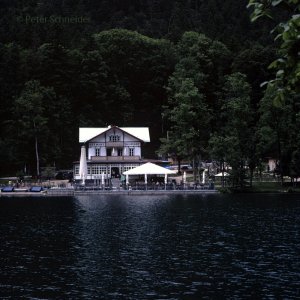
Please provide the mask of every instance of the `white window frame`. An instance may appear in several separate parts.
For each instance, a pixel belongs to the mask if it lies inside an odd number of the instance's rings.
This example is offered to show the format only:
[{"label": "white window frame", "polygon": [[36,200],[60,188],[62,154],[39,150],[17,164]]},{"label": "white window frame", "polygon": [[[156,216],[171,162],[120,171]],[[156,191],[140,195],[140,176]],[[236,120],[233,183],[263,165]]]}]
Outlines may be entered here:
[{"label": "white window frame", "polygon": [[119,142],[120,140],[120,136],[118,135],[110,135],[109,137],[109,141],[112,142]]},{"label": "white window frame", "polygon": [[101,149],[99,148],[95,148],[95,156],[100,156],[100,155],[101,151],[100,153]]},{"label": "white window frame", "polygon": [[129,156],[134,156],[135,148],[129,148]]},{"label": "white window frame", "polygon": [[75,166],[75,175],[79,175],[79,165],[77,166]]}]

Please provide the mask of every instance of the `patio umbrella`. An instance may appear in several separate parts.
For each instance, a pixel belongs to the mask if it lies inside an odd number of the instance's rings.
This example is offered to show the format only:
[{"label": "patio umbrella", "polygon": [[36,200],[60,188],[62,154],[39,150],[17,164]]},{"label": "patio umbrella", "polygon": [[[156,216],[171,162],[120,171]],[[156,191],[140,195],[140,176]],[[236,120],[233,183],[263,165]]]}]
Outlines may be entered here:
[{"label": "patio umbrella", "polygon": [[86,153],[86,149],[84,145],[81,148],[81,154],[80,158],[79,173],[80,177],[82,180],[82,184],[85,185],[85,180],[87,177],[87,164]]},{"label": "patio umbrella", "polygon": [[205,171],[207,171],[205,168],[202,175],[202,183],[205,184]]},{"label": "patio umbrella", "polygon": [[226,177],[229,176],[229,173],[225,172],[221,173],[223,172],[221,172],[213,176],[218,177],[224,177],[222,176]]},{"label": "patio umbrella", "polygon": [[165,186],[165,190],[166,190],[167,182],[168,181],[167,178],[167,174],[165,174],[164,179]]},{"label": "patio umbrella", "polygon": [[104,172],[102,172],[101,177],[101,183],[104,187],[105,181],[104,176]]},{"label": "patio umbrella", "polygon": [[152,163],[148,162],[135,168],[133,168],[127,171],[123,172],[124,175],[128,174],[129,175],[142,175],[146,174],[151,175],[159,175],[172,174],[176,174],[176,172],[162,167]]},{"label": "patio umbrella", "polygon": [[135,168],[133,168],[127,171],[123,172],[124,175],[144,175],[145,180],[145,184],[147,184],[147,175],[164,175],[166,176],[168,174],[176,174],[176,172],[167,169],[152,163],[148,162]]},{"label": "patio umbrella", "polygon": [[184,170],[183,179],[183,183],[186,184],[186,172]]},{"label": "patio umbrella", "polygon": [[129,183],[129,176],[130,175],[126,174],[126,185],[130,184]]}]

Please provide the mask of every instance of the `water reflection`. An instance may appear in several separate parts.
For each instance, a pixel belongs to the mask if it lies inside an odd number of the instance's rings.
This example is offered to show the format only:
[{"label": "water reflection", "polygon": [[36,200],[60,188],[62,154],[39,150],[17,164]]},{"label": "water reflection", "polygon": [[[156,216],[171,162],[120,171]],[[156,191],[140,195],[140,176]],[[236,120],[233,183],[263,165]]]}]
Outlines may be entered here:
[{"label": "water reflection", "polygon": [[75,264],[77,258],[73,256],[73,249],[78,241],[76,233],[73,231],[74,217],[74,208],[73,201],[69,199],[43,198],[19,198],[15,199],[11,198],[7,199],[1,198],[0,201],[0,260],[1,264],[0,281],[1,286],[0,291],[1,299],[8,297],[11,299],[16,298],[36,298],[38,299],[54,297],[61,293],[63,294],[66,287],[72,286],[76,278],[76,273],[69,267]]},{"label": "water reflection", "polygon": [[300,202],[297,195],[264,195],[258,196],[248,195],[158,196],[126,196],[112,195],[91,197],[81,196],[75,199],[0,199],[0,214],[1,228],[0,232],[1,254],[0,296],[4,297],[53,298],[141,299],[260,298],[287,298],[294,299],[299,297],[300,268],[298,255],[299,243],[299,222]]}]

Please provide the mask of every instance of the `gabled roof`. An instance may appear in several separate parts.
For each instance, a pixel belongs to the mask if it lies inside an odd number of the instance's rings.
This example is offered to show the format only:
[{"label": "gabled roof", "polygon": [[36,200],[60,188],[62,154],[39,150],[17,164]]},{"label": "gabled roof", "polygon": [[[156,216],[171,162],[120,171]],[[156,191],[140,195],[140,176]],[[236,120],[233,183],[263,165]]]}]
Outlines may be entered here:
[{"label": "gabled roof", "polygon": [[155,164],[149,162],[147,163],[146,163],[137,167],[124,172],[123,174],[128,175],[145,175],[143,174],[152,175],[159,175],[172,174],[176,174],[176,172],[167,169],[159,166]]},{"label": "gabled roof", "polygon": [[[79,141],[80,143],[84,143],[92,139],[109,130],[114,127],[109,126],[109,127],[100,128],[96,128],[90,127],[79,128]],[[144,142],[150,142],[149,128],[147,127],[119,127],[115,126],[115,128],[119,129],[139,139]]]}]

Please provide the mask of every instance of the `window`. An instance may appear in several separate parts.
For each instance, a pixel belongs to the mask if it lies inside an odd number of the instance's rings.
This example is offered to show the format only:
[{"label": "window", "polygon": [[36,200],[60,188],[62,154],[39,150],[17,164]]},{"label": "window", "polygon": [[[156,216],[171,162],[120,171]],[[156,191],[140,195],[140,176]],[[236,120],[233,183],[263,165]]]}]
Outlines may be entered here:
[{"label": "window", "polygon": [[122,156],[123,154],[123,149],[118,149],[118,156]]},{"label": "window", "polygon": [[129,156],[134,156],[134,148],[129,148]]},{"label": "window", "polygon": [[100,156],[100,148],[96,148],[95,150],[95,154],[96,156]]},{"label": "window", "polygon": [[97,165],[93,165],[92,168],[92,174],[95,175],[101,175],[102,173],[106,174],[107,169],[106,166]]},{"label": "window", "polygon": [[75,175],[79,175],[79,166],[75,166]]},{"label": "window", "polygon": [[139,166],[138,164],[133,164],[129,165],[126,165],[122,167],[122,173],[131,169],[135,168]]},{"label": "window", "polygon": [[116,142],[120,141],[120,136],[118,135],[110,135],[109,137],[109,141],[112,142]]},{"label": "window", "polygon": [[98,170],[97,166],[92,166],[92,174],[94,175],[95,174],[99,174],[98,171]]}]

